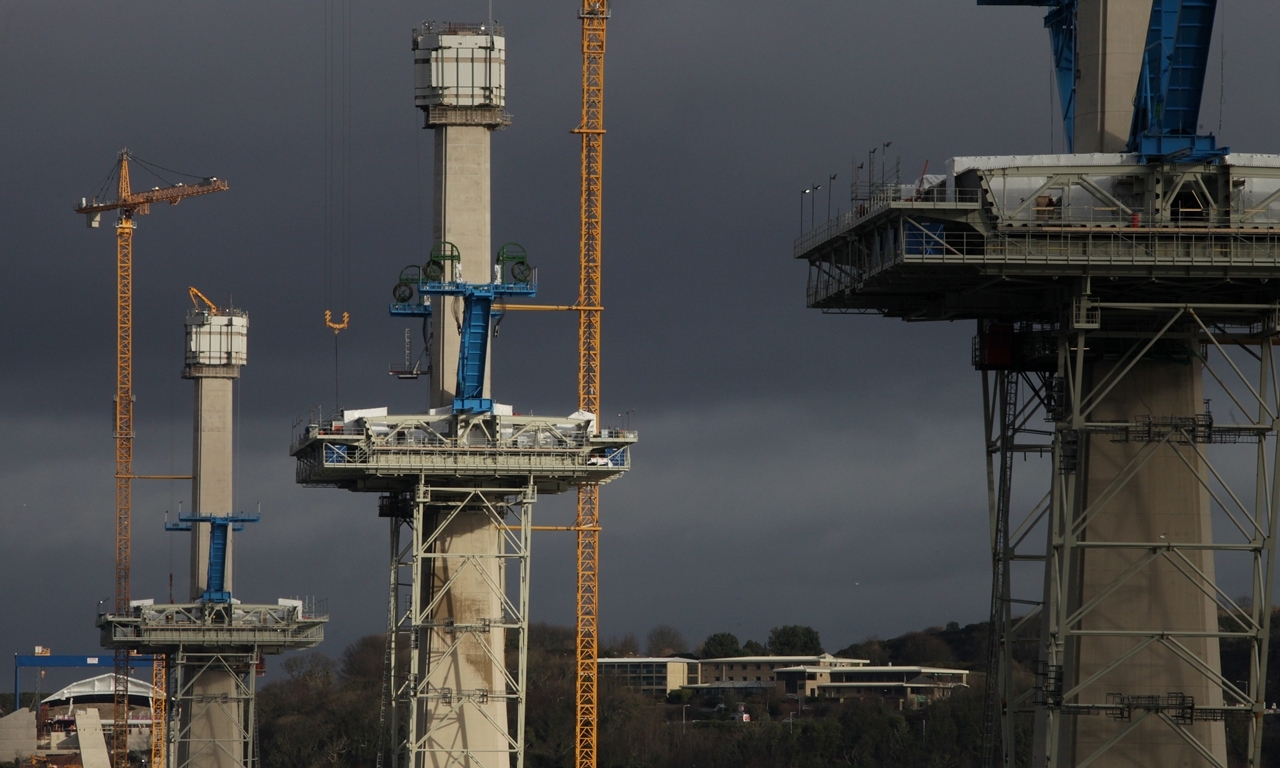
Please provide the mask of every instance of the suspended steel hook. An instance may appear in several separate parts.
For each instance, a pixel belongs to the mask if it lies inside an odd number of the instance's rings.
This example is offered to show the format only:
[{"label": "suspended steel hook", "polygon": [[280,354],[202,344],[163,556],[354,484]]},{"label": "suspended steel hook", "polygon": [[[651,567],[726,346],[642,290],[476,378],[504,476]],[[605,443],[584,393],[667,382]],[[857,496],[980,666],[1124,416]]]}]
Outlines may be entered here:
[{"label": "suspended steel hook", "polygon": [[347,328],[349,324],[349,313],[343,311],[341,324],[332,322],[332,312],[329,310],[325,310],[324,314],[326,327],[332,329],[336,336],[338,332]]}]

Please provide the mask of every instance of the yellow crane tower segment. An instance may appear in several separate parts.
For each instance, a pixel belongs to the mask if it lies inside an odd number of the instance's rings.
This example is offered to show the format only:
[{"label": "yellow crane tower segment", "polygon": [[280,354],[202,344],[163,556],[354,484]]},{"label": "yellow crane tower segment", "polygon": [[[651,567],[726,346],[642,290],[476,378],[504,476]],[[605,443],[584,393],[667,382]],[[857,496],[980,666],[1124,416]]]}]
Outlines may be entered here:
[{"label": "yellow crane tower segment", "polygon": [[[125,149],[120,151],[114,173],[117,181],[115,201],[84,200],[75,212],[86,215],[88,227],[98,227],[102,212],[118,211],[116,226],[117,256],[117,352],[114,432],[116,443],[115,565],[114,610],[117,615],[126,615],[130,609],[131,525],[131,481],[137,477],[133,474],[132,297],[133,282],[132,245],[135,216],[149,213],[151,203],[177,204],[184,198],[228,190],[228,182],[209,177],[195,184],[179,184],[138,192],[132,192],[129,171],[130,153]],[[112,762],[114,768],[127,768],[129,651],[121,646],[115,650]],[[155,731],[163,729],[153,728],[153,765],[160,768],[167,762],[154,760],[157,744],[163,759],[164,737],[154,738]],[[153,680],[167,677],[167,666],[162,658],[153,672]]]},{"label": "yellow crane tower segment", "polygon": [[[608,0],[583,0],[579,14],[582,25],[582,112],[580,125],[574,132],[581,135],[580,263],[579,326],[579,409],[596,415],[597,426],[600,418],[601,228],[602,180],[602,157],[604,130],[604,64],[607,22],[610,13]],[[599,485],[579,485],[575,526],[577,538],[576,631],[576,658],[577,666],[575,768],[596,768],[597,760],[598,689],[597,684],[599,527]]]}]

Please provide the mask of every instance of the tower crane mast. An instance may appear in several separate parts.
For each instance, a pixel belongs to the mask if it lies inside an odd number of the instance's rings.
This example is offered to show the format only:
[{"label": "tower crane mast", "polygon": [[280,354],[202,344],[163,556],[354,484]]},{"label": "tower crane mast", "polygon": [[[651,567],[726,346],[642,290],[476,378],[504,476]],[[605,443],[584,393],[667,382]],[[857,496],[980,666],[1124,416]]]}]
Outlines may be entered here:
[{"label": "tower crane mast", "polygon": [[[602,161],[604,130],[604,64],[607,22],[610,15],[609,0],[583,0],[579,15],[582,23],[582,120],[575,132],[581,135],[580,261],[579,328],[579,409],[596,415],[597,426],[600,418],[601,233]],[[599,486],[595,484],[579,485],[575,526],[577,539],[576,630],[576,658],[577,668],[575,765],[579,768],[595,768],[597,761],[597,727],[598,699],[597,676],[599,529]]]},{"label": "tower crane mast", "polygon": [[[133,421],[132,353],[133,349],[132,320],[133,262],[132,244],[135,216],[150,213],[150,204],[164,202],[176,206],[182,199],[228,189],[227,182],[210,177],[196,184],[178,184],[135,193],[131,188],[129,168],[130,153],[125,149],[120,151],[114,173],[117,180],[116,199],[112,201],[84,200],[75,212],[86,216],[87,226],[98,228],[102,212],[118,210],[116,229],[117,253],[117,338],[114,431],[116,450],[114,613],[119,616],[130,612],[131,520],[131,481],[135,478],[132,467]],[[128,647],[116,646],[114,654],[114,692],[112,764],[116,768],[127,768],[129,652]]]}]

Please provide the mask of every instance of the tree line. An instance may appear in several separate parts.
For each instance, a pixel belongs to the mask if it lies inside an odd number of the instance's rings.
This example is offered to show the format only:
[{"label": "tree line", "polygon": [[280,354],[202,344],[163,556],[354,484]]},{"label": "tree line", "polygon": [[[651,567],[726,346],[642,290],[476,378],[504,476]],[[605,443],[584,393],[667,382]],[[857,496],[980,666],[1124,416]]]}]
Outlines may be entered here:
[{"label": "tree line", "polygon": [[[837,650],[835,655],[866,659],[876,664],[952,666],[971,670],[970,687],[919,710],[902,712],[873,703],[808,701],[802,707],[773,693],[743,699],[707,696],[654,700],[626,688],[607,675],[600,676],[599,767],[608,768],[812,768],[832,766],[893,766],[897,768],[979,768],[982,756],[987,623],[961,625],[953,623],[887,639],[871,637]],[[290,657],[283,663],[287,678],[264,685],[257,697],[261,768],[371,768],[377,761],[384,637],[368,636],[351,645],[334,661],[315,651]],[[575,637],[573,628],[534,623],[529,630],[526,764],[531,768],[571,768],[574,753]],[[811,627],[776,627],[764,643],[741,642],[730,632],[715,632],[693,648],[700,658],[742,655],[812,655],[823,652],[819,635]],[[679,633],[665,626],[648,633],[645,651],[651,655],[693,655]],[[1248,647],[1238,640],[1222,641],[1222,671],[1226,679],[1242,679],[1248,668]],[[1245,722],[1227,721],[1230,768],[1245,765]],[[1035,653],[1033,642],[1018,650],[1020,685],[1032,685]],[[1032,718],[1027,715],[1018,726],[1019,764],[1030,765]],[[1280,642],[1272,639],[1267,690],[1280,692]],[[1280,755],[1280,732],[1267,719],[1263,753],[1272,765]],[[639,654],[636,639],[623,637],[602,646],[602,655]],[[741,704],[751,716],[751,723],[734,722],[731,716]]]}]

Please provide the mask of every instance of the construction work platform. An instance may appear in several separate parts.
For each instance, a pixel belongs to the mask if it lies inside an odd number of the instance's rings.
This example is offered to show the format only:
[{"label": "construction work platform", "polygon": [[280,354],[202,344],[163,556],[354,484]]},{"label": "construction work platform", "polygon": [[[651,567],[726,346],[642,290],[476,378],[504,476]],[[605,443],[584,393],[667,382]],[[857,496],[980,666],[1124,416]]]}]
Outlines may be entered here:
[{"label": "construction work platform", "polygon": [[255,605],[236,603],[145,604],[137,606],[128,616],[104,614],[97,620],[105,647],[126,646],[133,652],[146,654],[167,653],[178,647],[190,649],[226,648],[239,650],[257,648],[260,652],[272,654],[313,647],[323,641],[323,627],[329,617],[305,605],[301,601],[283,600],[278,605]]},{"label": "construction work platform", "polygon": [[1221,164],[1144,164],[1133,154],[1048,155],[953,158],[946,174],[910,183],[869,183],[856,192],[853,209],[795,240],[794,256],[809,262],[808,306],[831,312],[870,312],[912,320],[995,318],[1053,321],[1062,297],[1072,292],[1073,278],[1092,276],[1095,297],[1107,301],[1269,303],[1277,293],[1269,283],[1280,263],[1280,155],[1228,154]]},{"label": "construction work platform", "polygon": [[[1280,405],[1274,350],[1280,330],[1280,156],[1229,154],[1212,163],[1145,162],[1136,153],[954,158],[945,174],[905,184],[885,179],[855,188],[852,211],[797,239],[793,255],[809,263],[808,305],[826,312],[879,314],[911,321],[977,320],[971,360],[982,375],[990,534],[993,564],[991,661],[985,738],[991,765],[1020,765],[1015,733],[1033,719],[1032,766],[1228,765],[1227,721],[1235,718],[1248,734],[1247,765],[1260,766],[1280,479],[1276,436]],[[1223,642],[1248,646],[1251,667],[1224,676],[1220,651]],[[1247,601],[1229,595],[1216,576],[1224,563],[1249,576]],[[1050,487],[1015,493],[1015,458],[1050,463],[1026,478]],[[1021,688],[1015,657],[1037,659],[1034,686]]]},{"label": "construction work platform", "polygon": [[614,429],[594,430],[594,417],[587,414],[561,417],[503,415],[499,413],[453,414],[445,407],[437,414],[351,416],[309,424],[294,442],[290,453],[298,459],[296,481],[305,486],[346,488],[350,490],[384,492],[407,490],[420,484],[451,486],[476,484],[520,489],[532,484],[541,493],[558,493],[581,483],[607,483],[630,468],[629,446],[636,441],[636,432]]},{"label": "construction work platform", "polygon": [[208,602],[158,605],[138,600],[127,615],[104,614],[97,617],[104,647],[122,648],[164,659],[167,667],[177,672],[167,682],[177,726],[167,739],[173,750],[170,765],[179,768],[210,766],[217,768],[250,768],[258,764],[255,702],[256,680],[265,656],[316,647],[323,639],[323,628],[329,617],[301,600],[281,599],[277,605]]},{"label": "construction work platform", "polygon": [[[379,514],[391,522],[386,673],[380,731],[384,741],[379,751],[389,768],[419,768],[458,765],[470,768],[523,766],[532,507],[541,493],[561,493],[579,484],[608,482],[630,469],[629,447],[638,439],[634,431],[597,429],[595,416],[580,412],[567,417],[515,416],[509,406],[494,405],[491,412],[455,413],[447,406],[426,414],[388,415],[385,408],[350,411],[305,425],[292,446],[299,484],[379,493]],[[507,728],[508,706],[514,709],[515,728]]]}]

